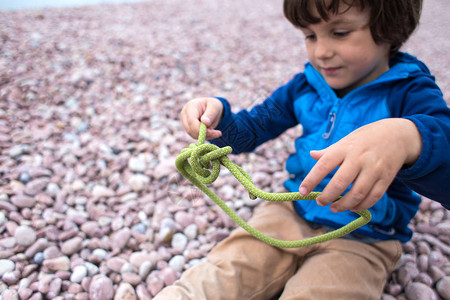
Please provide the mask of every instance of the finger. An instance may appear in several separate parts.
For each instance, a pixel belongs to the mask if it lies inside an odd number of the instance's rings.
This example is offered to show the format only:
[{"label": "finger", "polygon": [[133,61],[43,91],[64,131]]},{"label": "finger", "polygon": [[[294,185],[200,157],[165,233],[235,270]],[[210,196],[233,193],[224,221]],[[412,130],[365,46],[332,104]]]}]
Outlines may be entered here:
[{"label": "finger", "polygon": [[326,150],[327,149],[322,149],[324,150],[314,150],[310,152],[311,157],[315,159],[317,161],[325,154]]},{"label": "finger", "polygon": [[380,200],[386,192],[389,185],[384,180],[380,179],[374,185],[364,200],[357,205],[349,209],[354,212],[363,210],[368,209],[373,206],[376,202]]},{"label": "finger", "polygon": [[301,184],[299,190],[302,195],[306,195],[313,191],[314,189],[325,177],[329,173],[342,163],[343,157],[339,154],[328,155],[326,154],[332,150],[332,148],[328,148],[324,150],[326,150],[305,178]]},{"label": "finger", "polygon": [[373,172],[362,170],[358,175],[354,181],[352,186],[349,192],[344,195],[341,199],[331,205],[330,208],[333,212],[339,212],[351,209],[358,206],[363,202],[366,201],[369,194],[378,180],[375,178],[377,178]]},{"label": "finger", "polygon": [[222,136],[222,132],[218,130],[212,129],[207,129],[206,135],[206,139],[209,140],[218,138]]},{"label": "finger", "polygon": [[[353,163],[347,163],[344,161],[329,182],[317,199],[317,204],[324,206],[329,204],[339,198],[355,180],[357,178],[360,171],[360,167]],[[334,206],[335,208],[340,206],[339,204]],[[342,199],[338,201],[339,203]]]},{"label": "finger", "polygon": [[181,117],[180,117],[183,127],[188,134],[193,138],[197,138],[198,134],[198,130],[196,133],[193,126],[191,125],[192,121],[190,118],[190,114],[187,111],[186,107],[184,107],[181,113]]}]

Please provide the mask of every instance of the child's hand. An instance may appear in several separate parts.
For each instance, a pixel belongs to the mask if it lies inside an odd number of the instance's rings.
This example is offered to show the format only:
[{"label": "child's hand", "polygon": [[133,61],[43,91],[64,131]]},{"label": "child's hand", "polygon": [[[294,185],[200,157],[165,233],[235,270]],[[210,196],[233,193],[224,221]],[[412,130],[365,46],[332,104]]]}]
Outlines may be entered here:
[{"label": "child's hand", "polygon": [[406,165],[412,165],[418,158],[422,150],[422,141],[420,133],[412,121],[405,119],[385,119],[362,127],[356,130],[338,142],[325,149],[318,151],[312,151],[311,156],[318,161],[301,184],[300,191],[303,195],[310,193],[322,180],[326,175],[339,166],[340,167],[317,199],[319,205],[327,205],[339,197],[352,182],[353,185],[348,193],[330,207],[331,211],[338,212],[347,210],[356,211],[367,209],[374,205],[384,194],[400,169]]},{"label": "child's hand", "polygon": [[192,138],[197,139],[199,134],[200,122],[204,123],[207,127],[206,140],[213,139],[220,137],[223,134],[218,130],[213,130],[221,122],[223,111],[223,105],[221,101],[215,98],[196,98],[186,103],[181,112],[181,122],[186,131]]}]

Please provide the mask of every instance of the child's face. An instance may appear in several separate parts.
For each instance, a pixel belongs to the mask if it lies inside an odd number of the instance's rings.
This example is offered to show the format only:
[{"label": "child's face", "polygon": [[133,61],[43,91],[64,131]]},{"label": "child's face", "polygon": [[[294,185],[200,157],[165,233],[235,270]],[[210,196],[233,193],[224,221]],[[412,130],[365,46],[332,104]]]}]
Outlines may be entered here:
[{"label": "child's face", "polygon": [[[369,12],[367,10],[362,11],[357,7],[353,7],[344,13],[335,15],[330,15],[330,19],[326,22],[322,20],[320,23],[312,24],[305,28],[300,28],[305,35],[308,57],[311,63],[320,73],[331,87],[336,90],[338,95],[342,96],[354,89],[375,79],[389,69],[388,63],[390,44],[376,44],[372,37],[369,26]],[[344,11],[347,8],[343,6],[340,11]],[[320,15],[316,12],[312,11],[316,16]]]}]

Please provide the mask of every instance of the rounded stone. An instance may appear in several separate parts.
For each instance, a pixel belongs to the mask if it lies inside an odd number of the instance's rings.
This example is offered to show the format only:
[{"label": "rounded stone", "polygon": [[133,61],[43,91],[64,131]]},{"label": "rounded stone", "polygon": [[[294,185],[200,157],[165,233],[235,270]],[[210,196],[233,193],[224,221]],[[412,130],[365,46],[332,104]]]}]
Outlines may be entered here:
[{"label": "rounded stone", "polygon": [[83,265],[79,265],[74,268],[72,273],[70,277],[70,281],[76,283],[81,283],[82,280],[87,276],[88,272],[87,268]]},{"label": "rounded stone", "polygon": [[29,246],[33,244],[36,240],[36,234],[34,230],[30,227],[25,225],[24,225],[17,227],[17,228],[14,233],[14,236],[17,242],[17,244],[24,246]]},{"label": "rounded stone", "polygon": [[184,251],[187,245],[188,241],[188,239],[184,234],[180,233],[177,233],[173,236],[171,244],[173,249],[181,252]]},{"label": "rounded stone", "polygon": [[183,270],[185,263],[185,259],[183,255],[175,255],[169,262],[169,267],[170,267],[177,272],[181,272]]},{"label": "rounded stone", "polygon": [[2,274],[6,274],[5,273],[13,271],[15,268],[15,264],[13,261],[6,259],[0,259],[0,277],[4,275]]},{"label": "rounded stone", "polygon": [[444,276],[436,285],[436,287],[437,291],[441,297],[445,300],[450,300],[450,276]]},{"label": "rounded stone", "polygon": [[97,275],[92,278],[92,279],[91,283],[89,287],[89,298],[93,300],[109,300],[113,299],[114,293],[114,289],[112,280],[104,275]]}]

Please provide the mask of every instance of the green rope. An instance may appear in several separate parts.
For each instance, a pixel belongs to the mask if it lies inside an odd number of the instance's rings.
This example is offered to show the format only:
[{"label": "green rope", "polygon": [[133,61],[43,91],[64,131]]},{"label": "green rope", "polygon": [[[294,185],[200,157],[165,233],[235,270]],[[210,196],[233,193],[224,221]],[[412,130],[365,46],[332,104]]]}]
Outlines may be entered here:
[{"label": "green rope", "polygon": [[206,126],[201,122],[199,136],[197,144],[192,144],[187,148],[182,150],[180,154],[176,159],[175,163],[178,170],[183,176],[196,186],[212,200],[235,222],[253,236],[270,245],[282,248],[294,248],[308,246],[341,237],[368,223],[372,217],[368,210],[357,212],[361,217],[340,228],[322,235],[295,241],[287,241],[275,239],[264,234],[249,225],[242,219],[231,209],[213,192],[206,185],[215,181],[219,175],[221,164],[225,166],[248,191],[250,198],[254,199],[259,198],[269,201],[315,200],[321,192],[313,192],[305,196],[297,192],[285,193],[271,193],[265,192],[257,188],[253,183],[250,177],[243,169],[232,162],[227,156],[232,152],[232,148],[228,146],[221,148],[212,144],[205,144],[206,130]]}]

